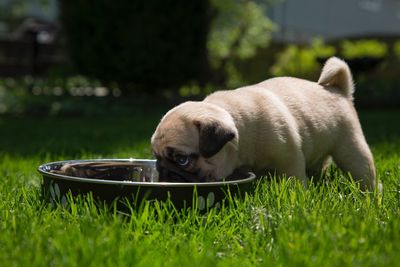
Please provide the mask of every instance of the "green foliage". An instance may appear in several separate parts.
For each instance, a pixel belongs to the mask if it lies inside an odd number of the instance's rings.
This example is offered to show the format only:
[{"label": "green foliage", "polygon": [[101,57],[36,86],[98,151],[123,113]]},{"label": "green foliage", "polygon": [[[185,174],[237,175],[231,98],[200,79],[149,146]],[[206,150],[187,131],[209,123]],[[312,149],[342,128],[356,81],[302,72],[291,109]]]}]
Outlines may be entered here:
[{"label": "green foliage", "polygon": [[214,68],[218,69],[227,76],[227,83],[229,87],[234,87],[240,82],[240,78],[233,61],[240,59],[246,59],[254,56],[258,48],[266,47],[269,43],[271,34],[275,27],[273,23],[266,15],[266,2],[245,0],[241,1],[233,0],[213,0],[212,4],[218,15],[213,19],[207,44],[211,63]]},{"label": "green foliage", "polygon": [[[395,43],[393,46],[394,55],[398,55],[397,60],[392,58],[386,57],[388,52],[388,44],[379,41],[371,40],[349,41],[342,41],[337,52],[335,46],[326,44],[320,39],[316,39],[309,45],[304,46],[296,45],[288,45],[278,51],[275,61],[270,68],[270,72],[271,76],[290,76],[308,79],[314,81],[318,79],[322,67],[325,60],[332,56],[337,56],[347,60],[353,72],[356,88],[354,97],[356,106],[365,108],[378,107],[394,107],[399,105],[400,101],[400,92],[398,89],[399,80],[398,71],[398,60],[400,57],[400,45]],[[380,61],[375,65],[369,67],[367,58],[375,58]]]},{"label": "green foliage", "polygon": [[342,56],[346,59],[350,59],[368,57],[374,57],[379,58],[383,57],[387,54],[388,48],[386,44],[377,40],[360,40],[354,41],[346,40],[341,43],[341,52]]},{"label": "green foliage", "polygon": [[213,21],[209,39],[208,40],[208,47],[212,63],[216,66],[220,65],[222,60],[228,57],[237,57],[242,59],[254,56],[257,48],[267,46],[270,39],[270,34],[274,29],[274,25],[270,19],[266,15],[266,8],[261,3],[254,1],[220,0],[213,0],[212,3],[217,10],[217,16]]},{"label": "green foliage", "polygon": [[124,85],[124,90],[130,84],[136,85],[135,89],[144,88],[149,92],[180,85],[192,80],[203,80],[208,67],[207,58],[206,44],[209,27],[209,1],[166,1],[148,0],[136,1],[124,0],[117,3],[107,0],[95,1],[61,0],[61,18],[66,36],[70,55],[80,73],[106,81],[116,81]]},{"label": "green foliage", "polygon": [[315,54],[312,50],[306,48],[302,48],[295,45],[288,45],[286,49],[281,53],[278,56],[276,63],[271,67],[271,71],[272,75],[277,76],[289,76],[307,78],[312,75],[317,71],[319,66],[316,61]]},{"label": "green foliage", "polygon": [[184,98],[197,97],[201,97],[205,95],[207,95],[213,92],[213,88],[212,87],[208,85],[204,86],[199,86],[198,84],[194,83],[190,84],[184,85],[179,88],[179,95]]},{"label": "green foliage", "polygon": [[315,54],[316,57],[323,58],[328,58],[335,55],[336,54],[336,50],[334,46],[326,44],[322,38],[317,38],[313,40],[312,40],[310,49],[311,48]]},{"label": "green foliage", "polygon": [[188,211],[179,213],[169,206],[160,203],[144,204],[142,208],[125,214],[110,208],[95,205],[93,199],[89,196],[76,199],[70,198],[66,207],[58,206],[52,207],[42,200],[40,193],[41,178],[36,171],[37,166],[44,162],[64,159],[150,157],[149,140],[162,112],[152,112],[138,116],[113,116],[97,118],[26,118],[0,117],[0,201],[0,261],[3,266],[193,266],[397,266],[400,259],[400,224],[399,179],[400,145],[399,110],[387,111],[361,112],[360,117],[368,141],[371,145],[376,163],[378,176],[384,187],[384,194],[362,193],[336,169],[331,170],[329,182],[314,183],[306,190],[295,180],[283,178],[280,182],[273,178],[262,180],[258,185],[254,194],[241,201],[232,200],[220,209],[204,214]]},{"label": "green foliage", "polygon": [[398,41],[394,43],[393,47],[394,53],[398,60],[399,58],[400,60],[400,41]]},{"label": "green foliage", "polygon": [[[34,78],[29,76],[17,79],[13,78],[0,79],[0,115],[5,115],[58,116],[62,115],[75,116],[84,116],[105,115],[109,113],[120,114],[134,114],[138,112],[133,107],[139,108],[144,112],[149,109],[159,109],[157,104],[162,103],[167,106],[169,99],[163,98],[157,98],[146,96],[126,97],[117,84],[113,83],[106,85],[98,80],[78,75],[64,78],[57,77],[49,78]],[[155,106],[148,104],[153,102]]]},{"label": "green foliage", "polygon": [[314,39],[310,46],[303,47],[294,45],[289,45],[279,54],[275,63],[271,68],[271,74],[274,76],[290,76],[311,79],[315,79],[315,75],[319,72],[321,67],[317,60],[320,58],[327,58],[334,55],[336,51],[334,47],[329,45],[324,44],[323,39]]}]

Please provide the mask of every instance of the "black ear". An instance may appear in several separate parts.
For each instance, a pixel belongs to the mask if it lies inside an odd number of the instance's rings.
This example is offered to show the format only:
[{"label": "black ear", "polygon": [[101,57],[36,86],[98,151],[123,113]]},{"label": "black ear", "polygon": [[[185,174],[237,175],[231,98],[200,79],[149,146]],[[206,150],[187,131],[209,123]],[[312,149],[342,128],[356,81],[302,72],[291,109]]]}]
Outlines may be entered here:
[{"label": "black ear", "polygon": [[203,157],[208,158],[214,155],[221,150],[224,145],[229,141],[230,141],[235,137],[235,133],[231,130],[221,124],[223,123],[215,122],[199,122],[199,121],[195,123],[199,130],[199,147],[200,153]]}]

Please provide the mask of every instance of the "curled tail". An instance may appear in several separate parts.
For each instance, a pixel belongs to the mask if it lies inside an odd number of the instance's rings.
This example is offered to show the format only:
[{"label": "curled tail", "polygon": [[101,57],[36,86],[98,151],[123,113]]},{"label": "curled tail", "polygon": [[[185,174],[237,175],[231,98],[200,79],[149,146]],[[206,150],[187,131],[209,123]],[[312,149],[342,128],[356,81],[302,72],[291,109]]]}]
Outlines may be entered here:
[{"label": "curled tail", "polygon": [[354,92],[354,86],[351,72],[346,62],[336,57],[330,57],[326,62],[322,70],[318,83],[323,86],[332,86],[337,88],[341,92],[348,98],[352,99],[352,96]]}]

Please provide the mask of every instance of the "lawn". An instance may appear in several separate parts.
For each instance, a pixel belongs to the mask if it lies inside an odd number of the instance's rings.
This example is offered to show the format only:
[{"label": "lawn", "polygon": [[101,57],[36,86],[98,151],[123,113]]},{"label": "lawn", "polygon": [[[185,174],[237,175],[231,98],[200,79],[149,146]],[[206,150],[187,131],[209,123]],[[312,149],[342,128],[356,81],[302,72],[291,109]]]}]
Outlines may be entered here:
[{"label": "lawn", "polygon": [[161,112],[147,112],[132,116],[114,116],[86,118],[58,117],[41,118],[37,117],[0,117],[0,266],[242,266],[400,266],[400,110],[360,112],[360,117],[375,158],[378,175],[384,186],[384,194],[370,193],[361,193],[335,169],[331,173],[330,182],[311,185],[309,189],[304,189],[295,181],[285,179],[279,182],[265,179],[258,185],[255,193],[244,200],[228,203],[220,209],[201,214],[192,211],[178,212],[165,205],[146,205],[128,214],[122,214],[111,208],[96,207],[90,199],[71,200],[66,208],[59,206],[53,208],[40,200],[41,178],[36,169],[40,163],[65,159],[104,158],[146,158],[150,156],[149,139],[160,117]]}]

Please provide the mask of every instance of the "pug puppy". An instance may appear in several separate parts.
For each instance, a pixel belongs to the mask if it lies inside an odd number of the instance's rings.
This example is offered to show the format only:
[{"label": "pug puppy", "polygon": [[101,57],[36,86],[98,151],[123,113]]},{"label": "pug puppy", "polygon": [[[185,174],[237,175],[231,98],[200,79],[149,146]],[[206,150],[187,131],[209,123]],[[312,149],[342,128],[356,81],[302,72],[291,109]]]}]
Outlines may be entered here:
[{"label": "pug puppy", "polygon": [[263,174],[268,170],[274,170],[276,174],[296,177],[306,186],[308,177],[320,178],[332,158],[338,167],[359,182],[362,189],[374,190],[376,183],[373,157],[364,136],[353,102],[354,87],[351,73],[347,63],[333,56],[324,64],[318,83],[291,77],[272,78],[258,84],[242,87],[236,90],[218,91],[208,96],[201,102],[186,102],[177,106],[166,113],[157,127],[151,139],[152,150],[157,160],[157,167],[162,181],[197,182],[227,179],[232,173],[251,171]]}]

